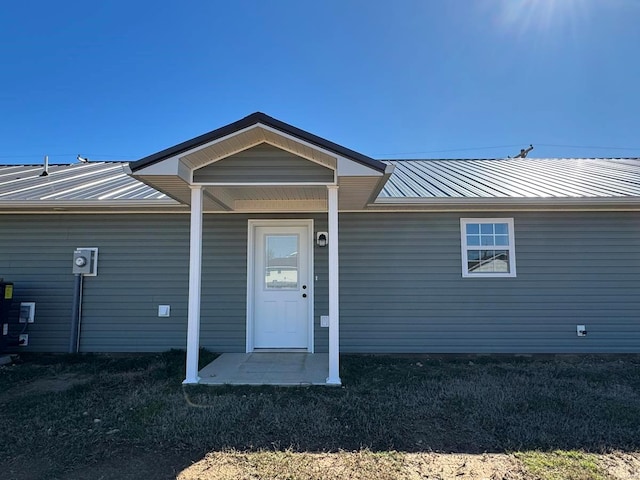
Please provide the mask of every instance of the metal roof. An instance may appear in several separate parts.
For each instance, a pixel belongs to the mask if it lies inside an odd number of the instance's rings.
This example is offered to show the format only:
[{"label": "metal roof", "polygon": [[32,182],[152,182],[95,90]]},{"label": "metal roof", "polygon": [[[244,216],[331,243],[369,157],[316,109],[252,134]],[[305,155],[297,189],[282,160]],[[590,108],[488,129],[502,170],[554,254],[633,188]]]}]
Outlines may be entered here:
[{"label": "metal roof", "polygon": [[113,204],[129,204],[133,202],[154,201],[158,203],[179,205],[178,203],[136,179],[126,174],[122,167],[127,163],[119,162],[92,162],[67,165],[50,165],[46,176],[40,176],[44,170],[43,165],[0,166],[0,203],[19,202],[53,203],[62,201]]},{"label": "metal roof", "polygon": [[546,159],[528,158],[508,158],[504,159],[469,159],[413,160],[389,160],[384,163],[395,165],[395,169],[379,195],[377,200],[392,199],[467,198],[580,198],[640,197],[640,158],[593,158],[589,159],[569,158]]},{"label": "metal roof", "polygon": [[[474,199],[504,199],[508,200],[563,199],[640,199],[640,158],[622,159],[498,159],[388,160],[384,162],[396,166],[374,204],[421,202]],[[91,162],[86,164],[50,165],[48,176],[41,176],[43,165],[14,165],[0,166],[0,207],[6,209],[26,205],[29,209],[41,206],[74,205],[80,207],[126,207],[131,208],[143,206],[182,207],[180,203],[125,173],[126,162]]]}]

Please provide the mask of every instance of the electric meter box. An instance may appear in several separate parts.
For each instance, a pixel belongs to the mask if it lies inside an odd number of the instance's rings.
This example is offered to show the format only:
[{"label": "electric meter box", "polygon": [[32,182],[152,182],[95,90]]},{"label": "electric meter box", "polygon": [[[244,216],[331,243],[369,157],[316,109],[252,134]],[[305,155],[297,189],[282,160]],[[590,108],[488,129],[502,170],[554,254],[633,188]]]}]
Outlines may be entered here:
[{"label": "electric meter box", "polygon": [[93,276],[97,275],[97,266],[98,248],[79,248],[74,251],[72,273],[75,274],[80,274],[86,276]]}]

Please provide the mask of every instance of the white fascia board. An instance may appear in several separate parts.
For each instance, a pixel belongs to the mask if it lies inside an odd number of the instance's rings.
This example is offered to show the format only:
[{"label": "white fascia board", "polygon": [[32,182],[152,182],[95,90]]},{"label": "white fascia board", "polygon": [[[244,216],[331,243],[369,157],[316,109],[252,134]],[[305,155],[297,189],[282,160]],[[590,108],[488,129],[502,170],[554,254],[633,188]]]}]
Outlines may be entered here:
[{"label": "white fascia board", "polygon": [[[158,163],[163,163],[174,158],[182,158],[227,140],[241,135],[256,129],[260,129],[268,131],[296,143],[303,145],[332,157],[337,158],[336,152],[331,152],[302,140],[260,123],[257,123],[228,135],[206,143],[188,150],[170,159],[164,160]],[[331,167],[311,158],[301,155],[297,152],[292,151],[281,145],[274,145],[265,139],[259,142],[248,143],[240,148],[239,148],[223,158],[225,158],[253,147],[261,143],[266,143],[305,159],[323,166],[327,168]],[[146,172],[149,166],[135,173]],[[165,174],[163,173],[157,173],[153,172],[152,174]],[[222,159],[222,158],[213,161],[212,163]]]},{"label": "white fascia board", "polygon": [[[375,176],[383,174],[377,170],[350,159],[341,156],[334,152],[318,146],[268,126],[258,123],[260,127],[275,134],[299,144],[303,145],[309,148],[320,152],[328,156],[335,158],[337,165],[336,169],[339,177],[340,176]],[[348,173],[344,174],[340,172],[341,166],[341,161],[343,164],[342,168],[349,168],[345,165],[349,163],[364,169],[367,173],[348,174]],[[302,156],[295,152],[289,152],[307,159],[307,160],[316,162],[313,159]],[[321,163],[320,164],[328,168],[331,168]],[[274,145],[278,148],[282,148],[282,147]]]},{"label": "white fascia board", "polygon": [[[287,139],[293,142],[298,144],[303,145],[311,149],[322,153],[337,160],[338,156],[335,152],[327,150],[323,148],[296,137],[283,132],[277,129],[259,123],[255,125],[265,130]],[[320,163],[313,159],[305,157],[295,152],[289,152],[296,155],[329,168],[332,168],[324,164]],[[278,148],[283,148],[280,146],[272,145]]]},{"label": "white fascia board", "polygon": [[[146,209],[142,210],[131,208],[132,209],[103,210],[92,208],[94,209],[82,210],[52,210],[42,211],[36,210],[14,211],[6,211],[0,210],[0,216],[5,215],[108,215],[151,214],[180,214],[184,215],[189,213],[189,210],[182,209],[178,210],[172,209]],[[210,212],[213,213],[220,213],[218,212]]]},{"label": "white fascia board", "polygon": [[180,176],[180,156],[175,156],[164,160],[160,161],[136,171],[133,175],[135,177],[149,175],[163,175],[161,176],[175,175]]},{"label": "white fascia board", "polygon": [[320,186],[335,185],[335,182],[193,182],[192,185],[203,186],[232,187],[236,187],[240,186],[245,187],[275,187],[292,186],[297,187]]},{"label": "white fascia board", "polygon": [[442,197],[432,198],[385,198],[377,198],[370,206],[378,206],[423,205],[427,206],[434,205],[504,205],[526,205],[537,206],[560,205],[584,206],[595,205],[640,205],[640,197],[556,197],[534,198],[492,197],[481,197],[453,198]]},{"label": "white fascia board", "polygon": [[384,173],[344,157],[339,156],[337,159],[337,175],[340,177],[345,176],[343,177],[368,176],[368,177],[375,176],[383,176]]},{"label": "white fascia board", "polygon": [[549,198],[541,199],[485,198],[465,199],[433,198],[431,199],[387,199],[368,204],[365,211],[374,212],[388,211],[393,212],[414,212],[419,211],[436,212],[495,211],[505,212],[514,211],[640,211],[640,198],[629,199],[625,198],[612,198],[608,199],[602,198]]},{"label": "white fascia board", "polygon": [[53,209],[60,209],[59,211],[83,210],[111,208],[116,210],[120,209],[143,208],[159,208],[184,207],[180,203],[170,198],[165,199],[139,200],[100,201],[100,200],[65,201],[45,202],[36,200],[32,201],[4,202],[0,202],[0,211],[4,213],[20,213],[24,210],[37,211],[50,211]]},{"label": "white fascia board", "polygon": [[[255,124],[250,126],[233,133],[198,146],[185,151],[179,154],[180,157],[184,157],[202,150],[226,140],[250,131],[256,128],[259,124]],[[250,147],[250,146],[242,149],[238,151],[241,151]]]},{"label": "white fascia board", "polygon": [[[188,169],[188,167],[181,165],[180,158],[184,157],[250,131],[258,128],[272,133],[276,135],[324,154],[336,160],[336,169],[314,159],[302,155],[298,152],[292,151],[281,145],[274,145],[266,140],[259,142],[269,144],[312,162],[339,171],[337,175],[348,176],[381,176],[382,172],[350,159],[341,156],[336,153],[261,123],[257,123],[228,135],[206,143],[183,152],[175,156],[156,163],[135,172],[135,176],[144,175],[178,175],[186,181],[191,181],[192,171],[188,175],[180,168]],[[245,147],[239,149],[235,154],[257,145],[249,142]],[[393,169],[393,166],[387,165],[387,169]]]},{"label": "white fascia board", "polygon": [[[336,153],[327,150],[273,128],[260,123],[257,123],[253,125],[228,135],[212,141],[190,150],[181,154],[183,157],[240,135],[255,129],[261,129],[275,134],[286,139],[327,155],[337,159]],[[289,149],[282,145],[275,145],[271,142],[265,139],[257,143],[249,143],[245,146],[231,153],[225,158],[253,147],[261,143],[266,143],[280,149],[288,152],[312,162],[331,169],[333,168],[312,158],[307,157]],[[222,160],[221,158],[210,163],[215,163],[215,161]]]},{"label": "white fascia board", "polygon": [[[260,127],[264,128],[263,124],[255,124],[228,135],[203,144],[180,153],[173,157],[158,162],[148,167],[146,167],[136,172],[136,175],[142,172],[146,173],[148,168],[174,160],[178,161],[182,158],[190,155],[234,137],[241,135],[254,129]],[[257,143],[250,143],[230,153],[229,156],[243,151],[263,142],[262,141]],[[179,175],[179,165],[174,173],[157,173],[154,171],[148,174],[171,175]],[[184,179],[190,181],[192,176],[191,169],[185,165],[181,165],[191,173]],[[217,159],[210,163],[214,163],[221,159]]]},{"label": "white fascia board", "polygon": [[182,160],[178,160],[178,175],[182,180],[188,184],[193,184],[193,170],[185,164]]}]

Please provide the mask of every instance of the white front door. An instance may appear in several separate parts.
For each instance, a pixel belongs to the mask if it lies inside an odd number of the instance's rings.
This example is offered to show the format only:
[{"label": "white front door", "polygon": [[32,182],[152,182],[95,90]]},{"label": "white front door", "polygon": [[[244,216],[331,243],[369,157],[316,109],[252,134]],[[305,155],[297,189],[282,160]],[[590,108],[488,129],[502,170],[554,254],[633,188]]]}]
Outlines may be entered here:
[{"label": "white front door", "polygon": [[311,310],[312,292],[310,250],[310,224],[302,225],[254,225],[253,230],[253,316],[253,349],[310,349]]}]

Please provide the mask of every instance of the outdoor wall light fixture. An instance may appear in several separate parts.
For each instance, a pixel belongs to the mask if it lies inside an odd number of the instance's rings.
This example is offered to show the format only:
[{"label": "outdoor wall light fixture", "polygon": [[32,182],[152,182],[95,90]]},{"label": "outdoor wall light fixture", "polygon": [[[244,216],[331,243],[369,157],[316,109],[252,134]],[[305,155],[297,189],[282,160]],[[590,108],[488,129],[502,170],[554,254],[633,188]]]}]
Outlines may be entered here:
[{"label": "outdoor wall light fixture", "polygon": [[316,236],[316,240],[318,247],[326,247],[328,243],[328,233],[326,232],[317,232]]}]

